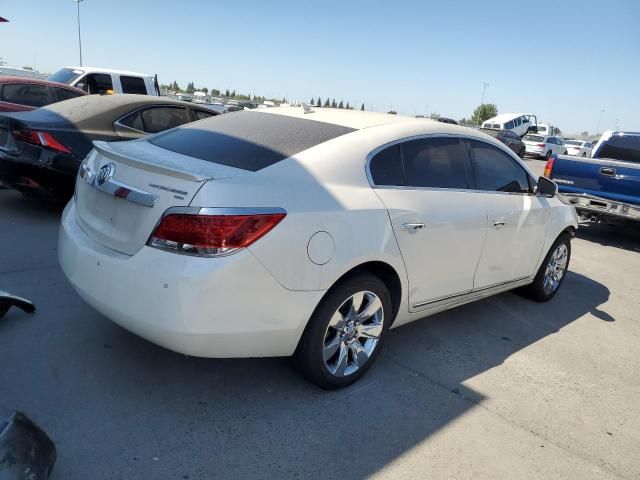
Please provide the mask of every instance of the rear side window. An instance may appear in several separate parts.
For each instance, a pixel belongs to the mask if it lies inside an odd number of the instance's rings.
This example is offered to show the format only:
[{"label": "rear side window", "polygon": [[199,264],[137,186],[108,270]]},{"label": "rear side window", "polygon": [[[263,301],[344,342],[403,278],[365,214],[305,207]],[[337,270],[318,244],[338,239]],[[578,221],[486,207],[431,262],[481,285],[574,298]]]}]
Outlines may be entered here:
[{"label": "rear side window", "polygon": [[597,158],[608,158],[618,160],[633,162],[640,162],[640,135],[618,134],[614,134],[613,136],[604,142],[597,153]]},{"label": "rear side window", "polygon": [[218,114],[216,112],[201,110],[192,110],[195,118],[197,119],[195,120],[201,120],[213,116]]},{"label": "rear side window", "polygon": [[529,177],[526,171],[512,158],[508,154],[493,146],[480,141],[470,140],[468,142],[470,147],[471,155],[471,160],[476,182],[476,187],[478,190],[523,193],[529,193]]},{"label": "rear side window", "polygon": [[62,101],[78,97],[82,95],[81,93],[71,90],[64,88],[60,88],[54,87],[53,89],[55,93],[57,100],[58,101]]},{"label": "rear side window", "polygon": [[403,165],[399,143],[389,147],[379,152],[371,159],[370,166],[370,171],[373,182],[376,185],[402,186],[406,184]]},{"label": "rear side window", "polygon": [[123,93],[128,94],[139,94],[146,95],[147,92],[145,84],[144,79],[139,77],[127,76],[121,76],[120,79]]},{"label": "rear side window", "polygon": [[468,156],[464,146],[457,138],[448,138],[444,137],[415,140],[404,143],[402,147],[407,185],[419,187],[450,188],[470,188],[467,167]]},{"label": "rear side window", "polygon": [[153,144],[172,151],[211,162],[251,171],[257,171],[317,145],[354,131],[350,128],[328,123],[276,114],[255,112],[245,110],[212,117],[154,137],[148,140]]},{"label": "rear side window", "polygon": [[186,109],[181,107],[151,107],[141,111],[140,115],[144,126],[143,132],[152,133],[158,133],[190,122]]},{"label": "rear side window", "polygon": [[41,107],[52,103],[49,92],[48,87],[43,85],[27,84],[5,84],[2,89],[0,100],[7,102],[34,107]]}]

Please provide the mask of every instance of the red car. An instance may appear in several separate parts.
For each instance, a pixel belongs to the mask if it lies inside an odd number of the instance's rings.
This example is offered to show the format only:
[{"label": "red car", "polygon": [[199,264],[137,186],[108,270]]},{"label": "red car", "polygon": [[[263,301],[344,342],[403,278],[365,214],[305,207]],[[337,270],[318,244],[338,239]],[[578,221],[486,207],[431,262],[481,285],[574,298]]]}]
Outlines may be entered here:
[{"label": "red car", "polygon": [[46,105],[88,94],[82,90],[60,83],[33,78],[13,76],[0,76],[0,112],[11,112],[32,110]]}]

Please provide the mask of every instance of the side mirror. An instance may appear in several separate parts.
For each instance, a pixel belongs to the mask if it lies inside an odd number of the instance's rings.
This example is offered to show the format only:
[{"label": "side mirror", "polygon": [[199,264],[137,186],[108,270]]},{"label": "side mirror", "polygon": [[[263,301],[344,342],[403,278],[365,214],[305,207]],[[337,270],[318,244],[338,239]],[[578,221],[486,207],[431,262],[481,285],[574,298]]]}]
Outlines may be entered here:
[{"label": "side mirror", "polygon": [[80,89],[88,93],[89,93],[88,89],[88,85],[87,84],[83,82],[80,82],[76,84],[75,87]]},{"label": "side mirror", "polygon": [[556,196],[558,189],[557,184],[551,180],[543,176],[538,178],[537,193],[539,196],[548,197],[550,198]]}]

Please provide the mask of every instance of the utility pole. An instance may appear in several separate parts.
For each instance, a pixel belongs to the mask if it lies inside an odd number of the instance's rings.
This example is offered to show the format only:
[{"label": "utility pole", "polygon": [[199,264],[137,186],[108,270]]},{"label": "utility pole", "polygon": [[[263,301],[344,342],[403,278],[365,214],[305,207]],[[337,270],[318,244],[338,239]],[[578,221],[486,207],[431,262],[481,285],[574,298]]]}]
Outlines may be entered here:
[{"label": "utility pole", "polygon": [[[483,104],[484,106],[484,100],[486,88],[490,85],[486,82],[483,82],[483,89],[482,98],[480,106],[481,108]],[[480,124],[480,122],[478,121],[477,126],[481,125]],[[479,120],[480,117],[478,115],[478,120]]]},{"label": "utility pole", "polygon": [[605,109],[601,109],[600,112],[599,119],[597,125],[596,131],[596,135],[598,134],[601,121],[603,114],[605,111]]},{"label": "utility pole", "polygon": [[76,2],[77,6],[77,16],[78,30],[79,52],[79,56],[80,66],[83,66],[82,53],[81,35],[80,14],[80,3],[85,0],[73,0]]}]

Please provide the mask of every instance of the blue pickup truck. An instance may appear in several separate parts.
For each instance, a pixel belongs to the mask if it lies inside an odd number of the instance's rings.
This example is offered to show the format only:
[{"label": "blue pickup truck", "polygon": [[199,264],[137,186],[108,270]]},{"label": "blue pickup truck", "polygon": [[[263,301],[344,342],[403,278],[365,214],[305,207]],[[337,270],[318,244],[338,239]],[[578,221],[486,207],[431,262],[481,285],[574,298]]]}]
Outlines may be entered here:
[{"label": "blue pickup truck", "polygon": [[593,150],[591,158],[562,155],[549,157],[544,174],[558,184],[560,198],[566,203],[574,205],[579,216],[583,220],[614,223],[640,222],[640,132],[629,132],[609,131],[604,133]]}]

